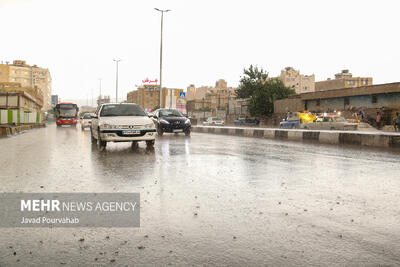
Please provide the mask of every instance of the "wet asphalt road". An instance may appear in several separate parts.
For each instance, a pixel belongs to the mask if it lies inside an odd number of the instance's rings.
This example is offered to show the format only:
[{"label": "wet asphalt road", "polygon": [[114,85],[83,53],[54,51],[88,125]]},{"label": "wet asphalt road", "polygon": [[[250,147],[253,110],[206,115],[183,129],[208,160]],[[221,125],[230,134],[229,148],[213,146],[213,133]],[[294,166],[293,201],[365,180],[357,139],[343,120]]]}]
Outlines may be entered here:
[{"label": "wet asphalt road", "polygon": [[148,265],[287,266],[311,265],[316,266],[353,266],[400,265],[400,164],[398,151],[385,151],[238,137],[194,133],[191,137],[168,135],[157,139],[154,151],[148,151],[142,143],[138,151],[132,152],[128,143],[110,144],[104,153],[91,146],[89,132],[71,128],[57,129],[54,124],[45,128],[32,130],[14,137],[0,139],[0,187],[3,192],[141,192],[141,228],[0,228],[0,266],[74,266],[113,265],[117,266]]}]

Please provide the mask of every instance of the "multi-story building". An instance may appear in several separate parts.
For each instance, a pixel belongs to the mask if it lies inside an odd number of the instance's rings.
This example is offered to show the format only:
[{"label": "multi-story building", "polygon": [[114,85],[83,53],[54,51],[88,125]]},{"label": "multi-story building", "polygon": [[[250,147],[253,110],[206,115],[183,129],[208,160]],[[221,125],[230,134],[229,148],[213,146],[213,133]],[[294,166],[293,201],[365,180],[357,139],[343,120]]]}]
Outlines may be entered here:
[{"label": "multi-story building", "polygon": [[[160,93],[159,89],[159,85],[146,84],[141,86],[136,90],[132,91],[127,94],[127,103],[135,103],[139,105],[146,110],[151,110],[159,106]],[[183,89],[173,88],[162,88],[162,100],[161,107],[176,108],[181,105],[181,102],[184,101],[181,95],[183,93]]]},{"label": "multi-story building", "polygon": [[7,63],[5,64],[0,64],[0,82],[16,82],[20,83],[22,87],[27,87],[32,88],[37,87],[42,92],[43,96],[43,110],[45,111],[51,108],[51,101],[52,81],[50,73],[48,69],[42,68],[35,65],[32,66],[27,64],[22,60],[14,60],[12,64]]},{"label": "multi-story building", "polygon": [[221,79],[216,82],[216,83],[215,87],[204,86],[196,88],[193,84],[187,87],[187,99],[188,101],[195,100],[199,100],[208,99],[207,95],[211,95],[215,94],[221,96],[227,96],[233,98],[235,95],[235,88],[227,86],[227,82],[225,80]]},{"label": "multi-story building", "polygon": [[283,70],[282,70],[280,75],[278,78],[283,82],[286,87],[290,87],[296,91],[296,94],[312,92],[316,91],[315,90],[315,76],[314,74],[310,75],[304,75],[300,74],[300,72],[291,67],[287,67]]},{"label": "multi-story building", "polygon": [[328,79],[324,81],[320,81],[315,83],[315,91],[323,91],[335,89],[349,88],[353,88],[362,86],[366,86],[373,85],[373,81],[372,77],[353,77],[349,70],[345,69],[341,73],[335,74],[335,79],[332,79],[328,78]]},{"label": "multi-story building", "polygon": [[236,96],[235,88],[227,86],[227,82],[221,78],[220,80],[216,81],[215,87],[204,86],[196,88],[194,85],[190,85],[187,89],[187,108],[188,112],[205,111],[210,110],[212,116],[216,116],[221,113],[217,111],[227,111],[229,100],[234,99]]}]

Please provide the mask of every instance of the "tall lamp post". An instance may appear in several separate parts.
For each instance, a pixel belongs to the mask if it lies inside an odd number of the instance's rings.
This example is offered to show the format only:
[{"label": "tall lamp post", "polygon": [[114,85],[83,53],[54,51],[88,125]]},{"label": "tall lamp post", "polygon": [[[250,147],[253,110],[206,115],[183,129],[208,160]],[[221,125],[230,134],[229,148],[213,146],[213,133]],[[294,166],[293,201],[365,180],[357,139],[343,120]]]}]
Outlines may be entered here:
[{"label": "tall lamp post", "polygon": [[100,105],[102,101],[101,96],[101,83],[102,79],[101,78],[97,79],[99,80],[99,101],[98,105]]},{"label": "tall lamp post", "polygon": [[172,10],[161,10],[157,8],[153,8],[157,11],[161,12],[161,31],[160,48],[160,79],[160,93],[159,108],[161,108],[162,102],[162,52],[163,34],[163,16],[164,12],[168,12]]},{"label": "tall lamp post", "polygon": [[118,103],[118,63],[122,60],[120,59],[114,59],[112,60],[116,62],[116,103]]}]

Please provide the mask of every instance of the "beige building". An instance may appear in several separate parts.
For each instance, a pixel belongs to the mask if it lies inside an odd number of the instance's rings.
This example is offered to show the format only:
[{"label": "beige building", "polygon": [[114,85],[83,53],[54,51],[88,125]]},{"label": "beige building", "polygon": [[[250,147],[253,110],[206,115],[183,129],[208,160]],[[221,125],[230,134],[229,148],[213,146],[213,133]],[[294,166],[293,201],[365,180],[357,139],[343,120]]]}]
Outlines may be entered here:
[{"label": "beige building", "polygon": [[304,75],[300,74],[300,72],[291,67],[287,67],[283,70],[282,70],[280,75],[278,78],[283,82],[286,87],[289,87],[296,90],[296,94],[304,93],[313,92],[315,91],[315,76],[314,74],[310,75]]},{"label": "beige building", "polygon": [[16,82],[22,85],[21,87],[29,88],[33,88],[37,87],[42,92],[43,96],[43,110],[45,111],[51,108],[51,103],[52,81],[50,73],[48,69],[42,68],[35,65],[31,66],[26,64],[26,62],[22,60],[14,60],[12,64],[8,64],[8,62],[5,64],[0,64],[0,82]]},{"label": "beige building", "polygon": [[324,81],[320,81],[315,83],[315,91],[323,91],[335,89],[348,88],[352,88],[356,87],[373,85],[373,81],[372,77],[353,77],[351,73],[350,74],[348,69],[341,71],[343,72],[336,74],[335,75],[335,79],[332,79],[328,78],[328,79]]},{"label": "beige building", "polygon": [[[127,94],[127,103],[134,103],[138,104],[143,108],[147,110],[151,110],[159,106],[160,93],[159,89],[159,85],[146,84],[146,85],[141,86],[136,90],[132,91]],[[171,105],[171,108],[176,108],[180,105],[182,100],[180,97],[180,93],[183,92],[183,89],[171,88],[162,88],[162,102],[161,106],[169,108]]]},{"label": "beige building", "polygon": [[196,88],[193,84],[187,87],[187,99],[188,101],[195,100],[200,100],[207,99],[209,94],[210,95],[214,95],[212,94],[218,95],[223,98],[226,97],[224,96],[233,98],[235,95],[235,88],[227,86],[227,82],[225,80],[221,79],[217,81],[216,82],[215,87],[204,86]]}]

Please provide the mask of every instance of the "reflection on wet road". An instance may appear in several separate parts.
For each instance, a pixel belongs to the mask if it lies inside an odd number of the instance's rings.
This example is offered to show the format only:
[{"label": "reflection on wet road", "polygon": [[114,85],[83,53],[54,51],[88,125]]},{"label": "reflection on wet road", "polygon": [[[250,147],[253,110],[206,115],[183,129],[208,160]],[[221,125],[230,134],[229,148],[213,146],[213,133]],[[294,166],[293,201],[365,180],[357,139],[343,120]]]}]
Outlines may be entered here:
[{"label": "reflection on wet road", "polygon": [[111,143],[103,153],[90,143],[90,131],[71,128],[57,129],[53,124],[46,128],[33,130],[11,138],[0,139],[0,189],[4,192],[141,192],[141,228],[123,228],[30,229],[0,229],[0,265],[65,265],[69,266],[102,264],[129,265],[254,265],[325,265],[400,265],[400,195],[399,152],[287,142],[271,140],[194,133],[190,138],[180,135],[166,135],[157,139],[154,150],[147,150],[142,143],[137,151],[131,151],[129,143]]}]

